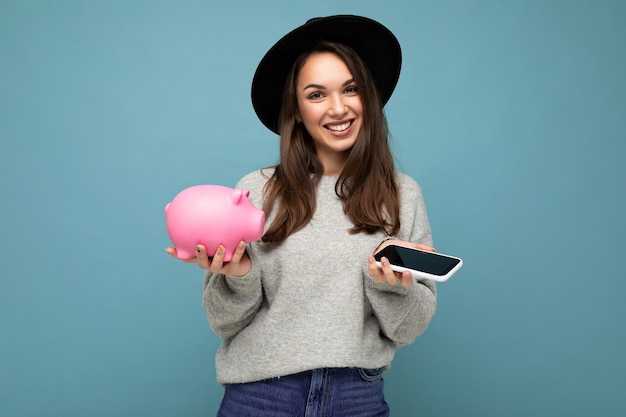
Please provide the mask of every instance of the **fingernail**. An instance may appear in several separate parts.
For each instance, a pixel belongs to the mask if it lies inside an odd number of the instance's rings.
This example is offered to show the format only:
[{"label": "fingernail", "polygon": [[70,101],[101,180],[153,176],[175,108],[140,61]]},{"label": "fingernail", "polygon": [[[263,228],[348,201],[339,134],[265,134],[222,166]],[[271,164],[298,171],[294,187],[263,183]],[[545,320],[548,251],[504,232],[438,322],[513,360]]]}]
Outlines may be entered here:
[{"label": "fingernail", "polygon": [[198,254],[201,253],[201,250],[199,246],[197,246],[196,249],[196,251]]},{"label": "fingernail", "polygon": [[220,245],[217,250],[217,254],[222,255],[224,253],[225,249],[222,245]]}]

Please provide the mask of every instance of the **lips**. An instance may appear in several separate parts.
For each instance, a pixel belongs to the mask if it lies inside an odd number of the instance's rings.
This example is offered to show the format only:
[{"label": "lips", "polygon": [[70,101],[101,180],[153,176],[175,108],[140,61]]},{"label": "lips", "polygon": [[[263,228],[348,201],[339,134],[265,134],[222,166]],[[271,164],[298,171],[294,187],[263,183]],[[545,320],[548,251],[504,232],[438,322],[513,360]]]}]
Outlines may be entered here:
[{"label": "lips", "polygon": [[345,131],[352,125],[353,121],[352,120],[348,121],[339,123],[327,124],[326,123],[325,128],[334,132],[341,132]]}]

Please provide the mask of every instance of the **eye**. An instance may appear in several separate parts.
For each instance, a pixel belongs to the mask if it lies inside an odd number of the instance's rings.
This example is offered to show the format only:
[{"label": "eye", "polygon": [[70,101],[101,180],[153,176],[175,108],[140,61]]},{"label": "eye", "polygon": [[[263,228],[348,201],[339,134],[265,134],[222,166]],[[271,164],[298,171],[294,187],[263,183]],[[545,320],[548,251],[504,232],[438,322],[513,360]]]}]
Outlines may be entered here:
[{"label": "eye", "polygon": [[344,91],[345,93],[350,95],[354,95],[358,94],[358,89],[356,85],[350,85],[352,86],[348,86]]},{"label": "eye", "polygon": [[311,94],[307,97],[311,100],[318,100],[324,97],[323,93],[319,92],[315,92]]}]

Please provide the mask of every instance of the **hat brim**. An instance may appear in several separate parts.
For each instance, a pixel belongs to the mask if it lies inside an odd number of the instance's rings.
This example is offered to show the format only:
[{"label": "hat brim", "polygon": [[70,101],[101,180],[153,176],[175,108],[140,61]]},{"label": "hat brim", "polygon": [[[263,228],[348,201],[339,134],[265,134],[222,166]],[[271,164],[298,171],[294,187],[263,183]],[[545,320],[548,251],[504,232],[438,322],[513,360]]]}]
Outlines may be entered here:
[{"label": "hat brim", "polygon": [[383,25],[369,18],[350,15],[338,15],[313,19],[290,32],[278,41],[265,55],[260,62],[253,78],[251,94],[254,109],[261,122],[273,132],[279,133],[278,121],[284,84],[294,62],[307,47],[318,41],[331,41],[341,43],[350,47],[363,59],[370,70],[380,95],[383,106],[387,103],[399,79],[402,58],[400,45],[396,37]]}]

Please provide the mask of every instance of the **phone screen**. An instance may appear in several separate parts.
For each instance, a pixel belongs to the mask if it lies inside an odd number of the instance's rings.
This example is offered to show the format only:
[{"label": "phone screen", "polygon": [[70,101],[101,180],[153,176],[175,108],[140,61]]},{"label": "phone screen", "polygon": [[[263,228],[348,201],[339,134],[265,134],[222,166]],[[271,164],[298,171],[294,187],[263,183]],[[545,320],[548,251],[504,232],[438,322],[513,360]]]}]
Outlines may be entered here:
[{"label": "phone screen", "polygon": [[431,252],[427,252],[399,246],[389,245],[374,256],[378,262],[382,256],[387,258],[391,264],[414,270],[425,272],[432,275],[444,276],[460,263],[460,259],[447,256]]}]

